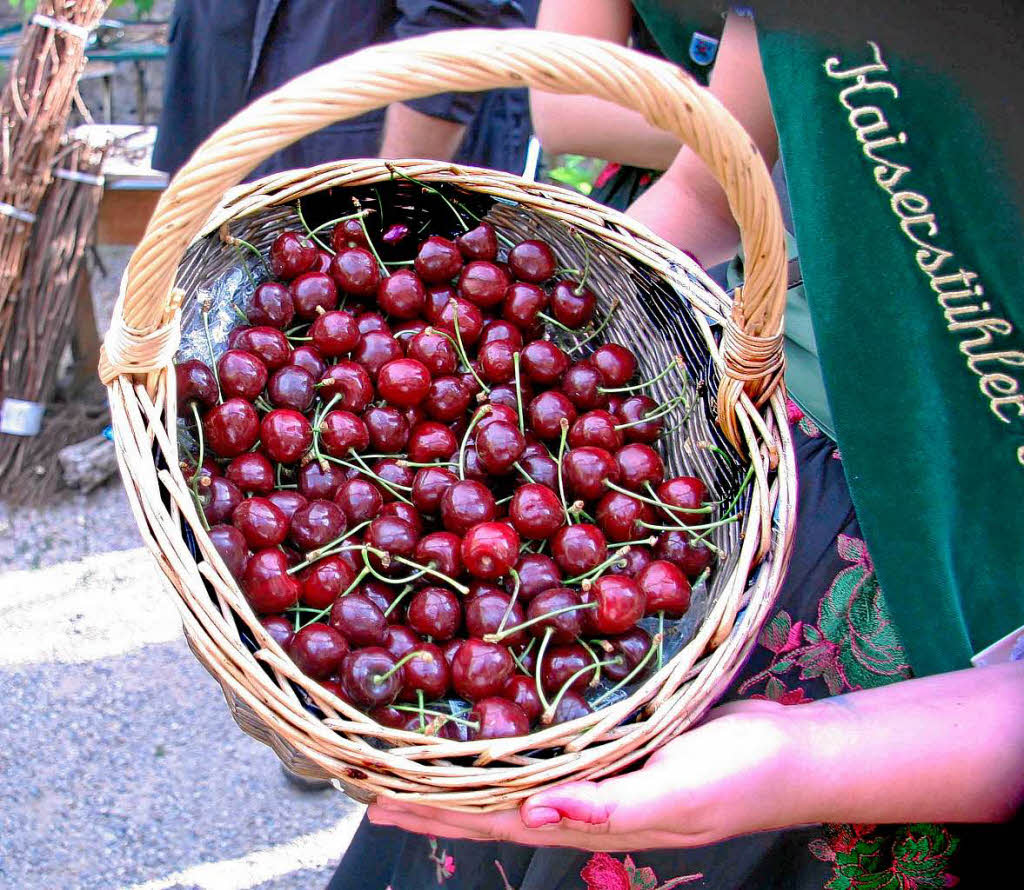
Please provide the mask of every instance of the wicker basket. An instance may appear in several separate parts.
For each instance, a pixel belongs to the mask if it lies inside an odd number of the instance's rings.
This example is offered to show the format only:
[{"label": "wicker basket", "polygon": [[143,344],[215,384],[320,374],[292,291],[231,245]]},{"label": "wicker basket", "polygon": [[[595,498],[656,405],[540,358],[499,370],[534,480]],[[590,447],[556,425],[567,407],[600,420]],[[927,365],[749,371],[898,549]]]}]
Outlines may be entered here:
[{"label": "wicker basket", "polygon": [[[252,104],[210,137],[169,185],[127,270],[100,369],[109,391],[120,468],[142,535],[175,590],[189,646],[221,685],[235,719],[246,732],[272,746],[292,770],[313,777],[330,777],[359,800],[381,793],[459,810],[508,808],[540,788],[565,780],[606,776],[638,760],[698,720],[723,691],[749,652],[778,592],[788,561],[795,521],[795,468],[781,384],[781,328],[786,273],[782,223],[765,165],[743,130],[716,101],[673,65],[598,41],[535,31],[460,31],[370,48],[310,72]],[[694,606],[680,651],[628,696],[583,718],[510,740],[457,742],[382,727],[303,676],[264,630],[204,532],[178,464],[173,362],[183,323],[211,282],[238,261],[217,233],[224,226],[264,248],[302,195],[392,181],[395,173],[383,160],[344,161],[273,176],[228,193],[258,162],[319,127],[395,102],[449,90],[476,90],[523,85],[555,92],[589,93],[641,111],[648,120],[680,137],[706,161],[726,190],[749,258],[747,283],[731,301],[689,259],[630,219],[568,191],[494,172],[426,161],[391,162],[398,169],[424,183],[450,183],[490,204],[488,220],[513,238],[539,232],[556,242],[563,263],[581,257],[581,234],[593,259],[590,282],[605,313],[619,299],[605,338],[634,346],[644,375],[682,351],[692,374],[697,408],[665,448],[670,471],[697,473],[707,480],[713,498],[732,498],[746,477],[742,521],[715,530],[713,541],[723,552],[706,595]]]}]

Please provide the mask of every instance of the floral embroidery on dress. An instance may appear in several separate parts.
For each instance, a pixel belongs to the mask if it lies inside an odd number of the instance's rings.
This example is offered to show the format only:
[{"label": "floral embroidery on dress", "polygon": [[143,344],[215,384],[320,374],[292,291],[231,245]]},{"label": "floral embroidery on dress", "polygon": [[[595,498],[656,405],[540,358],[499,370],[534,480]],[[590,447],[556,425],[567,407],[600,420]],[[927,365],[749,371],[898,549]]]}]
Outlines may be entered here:
[{"label": "floral embroidery on dress", "polygon": [[677,877],[660,884],[652,868],[648,867],[637,867],[629,854],[621,861],[602,851],[593,855],[584,866],[580,873],[586,884],[586,890],[668,890],[702,879],[703,875],[699,873]]},{"label": "floral embroidery on dress", "polygon": [[455,875],[455,862],[454,857],[448,854],[447,850],[439,847],[436,837],[428,837],[429,848],[428,859],[434,863],[437,883],[440,885]]},{"label": "floral embroidery on dress", "polygon": [[[825,435],[822,431],[794,400],[788,399],[786,404],[787,418],[790,424],[796,424],[800,431],[809,438],[818,438]],[[835,447],[831,457],[836,460],[841,460],[841,455],[839,449]]]}]

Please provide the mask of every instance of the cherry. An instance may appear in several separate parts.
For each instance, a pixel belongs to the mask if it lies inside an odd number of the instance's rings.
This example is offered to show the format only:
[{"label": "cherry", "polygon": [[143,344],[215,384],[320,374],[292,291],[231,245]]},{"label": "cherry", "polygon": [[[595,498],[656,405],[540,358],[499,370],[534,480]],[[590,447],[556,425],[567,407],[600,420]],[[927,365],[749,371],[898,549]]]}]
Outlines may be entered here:
[{"label": "cherry", "polygon": [[647,420],[648,415],[655,411],[659,406],[654,400],[647,396],[641,395],[634,395],[624,400],[616,413],[622,426],[622,430],[627,440],[636,442],[653,443],[661,434],[663,427],[662,418]]},{"label": "cherry", "polygon": [[643,591],[635,580],[620,574],[609,574],[596,580],[583,598],[588,601],[595,601],[597,606],[586,619],[588,624],[604,635],[624,633],[631,628],[645,615],[645,599]]},{"label": "cherry", "polygon": [[368,245],[368,240],[362,222],[357,218],[342,220],[334,225],[331,235],[331,246],[337,252],[350,248],[360,246],[364,247]]},{"label": "cherry", "polygon": [[455,243],[440,236],[430,236],[421,244],[414,260],[414,270],[424,281],[434,284],[448,282],[458,274],[463,264],[463,257]]},{"label": "cherry", "polygon": [[577,419],[570,428],[568,441],[571,448],[591,446],[600,448],[612,453],[623,446],[624,440],[623,432],[615,428],[619,422],[615,416],[606,411],[600,410],[594,410],[588,412]]},{"label": "cherry", "polygon": [[244,535],[234,526],[223,524],[211,526],[208,534],[212,543],[228,569],[231,575],[237,579],[241,577],[248,557],[248,546]]},{"label": "cherry", "polygon": [[217,380],[209,367],[199,360],[188,360],[177,365],[175,370],[179,416],[188,416],[191,412],[191,407],[194,403],[201,408],[216,405],[218,398]]},{"label": "cherry", "polygon": [[665,468],[661,457],[649,446],[643,443],[635,442],[626,445],[615,453],[615,461],[619,470],[619,481],[623,487],[636,491],[641,489],[646,483],[657,484],[663,479]]},{"label": "cherry", "polygon": [[551,721],[552,725],[569,722],[586,716],[593,713],[593,709],[577,691],[567,690],[562,696],[555,709]]},{"label": "cherry", "polygon": [[514,356],[517,350],[513,343],[506,341],[492,341],[481,347],[478,352],[480,374],[487,383],[495,384],[506,383],[514,379]]},{"label": "cherry", "polygon": [[238,334],[233,339],[229,338],[229,344],[230,348],[252,353],[262,360],[269,371],[273,371],[290,362],[291,348],[283,332],[272,327],[253,327],[239,330]]},{"label": "cherry", "polygon": [[232,512],[232,523],[244,536],[250,548],[255,549],[273,547],[283,542],[288,532],[288,522],[284,515],[272,502],[260,497],[255,497],[242,501]]},{"label": "cherry", "polygon": [[431,380],[429,371],[423,364],[413,359],[398,359],[389,362],[381,368],[378,377],[378,391],[382,398],[395,405],[407,407],[419,404],[427,395]]},{"label": "cherry", "polygon": [[550,305],[553,316],[562,324],[571,328],[577,328],[587,323],[593,318],[597,301],[593,292],[586,286],[571,280],[562,280],[557,283],[552,292]]},{"label": "cherry", "polygon": [[351,566],[338,555],[332,555],[318,561],[303,572],[300,577],[302,588],[301,600],[307,606],[317,609],[324,609],[331,605],[343,593],[348,590],[355,580],[356,576]]},{"label": "cherry", "polygon": [[249,450],[256,442],[260,435],[260,423],[256,410],[249,402],[239,398],[231,398],[209,410],[203,421],[203,429],[206,445],[218,456],[224,458],[233,458]]},{"label": "cherry", "polygon": [[583,574],[597,567],[607,559],[607,542],[603,533],[596,526],[589,524],[563,526],[552,539],[552,554],[558,566],[566,575],[573,577]]},{"label": "cherry", "polygon": [[400,659],[409,652],[417,649],[423,644],[423,640],[412,629],[400,624],[390,624],[385,633],[384,646],[395,659]]},{"label": "cherry", "polygon": [[418,541],[415,552],[415,562],[432,567],[448,577],[455,578],[462,574],[463,568],[461,557],[461,541],[459,537],[449,532],[433,532],[424,536]]},{"label": "cherry", "polygon": [[535,283],[541,283],[552,277],[556,269],[556,260],[550,247],[544,241],[536,240],[526,240],[516,245],[509,251],[507,259],[511,273],[519,280]]},{"label": "cherry", "polygon": [[330,265],[333,255],[324,250],[318,248],[316,259],[309,270],[319,272],[329,275]]},{"label": "cherry", "polygon": [[302,233],[291,231],[286,231],[279,234],[270,247],[269,254],[271,271],[275,277],[289,279],[295,278],[310,268],[315,261],[317,249],[312,240]]},{"label": "cherry", "polygon": [[364,367],[372,377],[376,377],[385,364],[403,358],[404,353],[400,345],[390,332],[380,331],[369,331],[362,335],[352,355],[352,359]]},{"label": "cherry", "polygon": [[382,243],[390,247],[395,247],[407,238],[410,233],[410,227],[402,223],[393,223],[385,230],[381,236]]},{"label": "cherry", "polygon": [[289,287],[296,315],[307,320],[315,318],[321,311],[334,309],[338,302],[337,286],[330,276],[321,272],[307,272],[294,279]]},{"label": "cherry", "polygon": [[[546,590],[561,586],[562,576],[558,566],[551,557],[541,554],[535,554],[525,553],[516,565],[516,571],[519,577],[519,599],[529,601]],[[515,580],[510,578],[506,583],[508,590],[514,589]]]},{"label": "cherry", "polygon": [[655,555],[657,559],[664,559],[677,564],[690,579],[697,578],[711,563],[714,557],[712,551],[701,541],[692,538],[685,531],[667,531],[660,535],[655,546]]},{"label": "cherry", "polygon": [[476,523],[493,521],[497,512],[494,497],[486,486],[475,480],[462,480],[451,486],[441,497],[441,517],[445,530],[462,536]]},{"label": "cherry", "polygon": [[456,652],[452,662],[452,683],[457,694],[469,701],[476,701],[499,694],[514,670],[514,662],[507,648],[498,644],[488,643],[480,639],[471,637],[465,640]]},{"label": "cherry", "polygon": [[[496,633],[504,620],[504,627],[512,628],[524,622],[525,618],[522,608],[516,602],[510,606],[511,598],[506,594],[496,590],[492,592],[480,594],[465,602],[465,623],[466,631],[469,636],[482,638],[486,635]],[[519,646],[526,642],[527,636],[524,630],[503,638],[502,643],[508,647]]]},{"label": "cherry", "polygon": [[339,488],[334,498],[334,502],[342,509],[350,526],[367,521],[378,515],[384,503],[381,491],[375,484],[363,478],[353,478],[343,483]]},{"label": "cherry", "polygon": [[[372,466],[372,472],[380,479],[394,487],[411,490],[414,477],[413,471],[402,462],[392,459],[383,459],[375,462]],[[385,503],[395,499],[387,488],[382,486],[382,493]]]},{"label": "cherry", "polygon": [[409,439],[410,428],[407,420],[398,409],[388,406],[371,406],[362,414],[362,419],[368,432],[369,444],[377,452],[399,452],[404,449]]},{"label": "cherry", "polygon": [[451,671],[443,652],[437,645],[424,641],[414,648],[415,655],[403,665],[403,689],[399,696],[404,700],[416,702],[418,690],[428,700],[441,699],[449,689],[451,681]]},{"label": "cherry", "polygon": [[218,373],[221,383],[222,392],[226,398],[241,398],[251,401],[261,393],[267,383],[268,373],[266,365],[255,355],[249,352],[232,349],[224,353],[218,361]]},{"label": "cherry", "polygon": [[332,260],[329,274],[339,289],[358,297],[372,297],[376,292],[381,278],[379,268],[373,255],[363,247],[351,247],[338,251]]},{"label": "cherry", "polygon": [[403,322],[392,329],[392,334],[402,347],[405,354],[409,354],[410,345],[413,338],[427,329],[428,325],[421,317],[416,319],[408,320]]},{"label": "cherry", "polygon": [[502,309],[502,316],[504,320],[514,325],[522,332],[533,332],[538,324],[538,314],[546,309],[549,301],[547,293],[537,285],[523,282],[515,282],[507,288]]},{"label": "cherry", "polygon": [[464,344],[468,346],[476,343],[480,336],[483,326],[483,316],[479,308],[471,302],[460,297],[456,297],[448,302],[440,311],[437,318],[433,322],[437,328],[455,336],[455,318],[458,318],[459,336]]},{"label": "cherry", "polygon": [[464,460],[464,475],[466,479],[477,481],[488,481],[488,476],[479,460],[475,443],[470,442],[466,447],[464,454],[460,455]]},{"label": "cherry", "polygon": [[486,222],[482,222],[474,228],[460,235],[456,240],[456,244],[464,257],[468,260],[481,260],[492,261],[496,258],[498,250],[498,243],[496,234],[492,226]]},{"label": "cherry", "polygon": [[571,425],[577,418],[576,410],[572,402],[563,394],[555,390],[546,390],[538,395],[529,403],[528,412],[531,429],[538,437],[548,440],[558,440],[561,435],[561,423],[563,418]]},{"label": "cherry", "polygon": [[547,455],[524,455],[520,464],[529,476],[537,483],[556,490],[558,486],[558,463]]},{"label": "cherry", "polygon": [[444,422],[450,422],[465,416],[472,400],[472,392],[459,377],[447,376],[432,380],[426,397],[423,403],[427,413],[433,419]]},{"label": "cherry", "polygon": [[343,511],[329,500],[311,500],[308,504],[297,510],[293,516],[290,524],[289,535],[294,543],[303,551],[311,551],[319,548],[338,537],[345,531],[347,523]]},{"label": "cherry", "polygon": [[518,488],[514,494],[509,509],[509,517],[519,534],[525,538],[539,540],[550,538],[564,523],[562,504],[555,493],[543,484],[525,484]]},{"label": "cherry", "polygon": [[497,475],[509,472],[515,463],[522,455],[525,445],[525,438],[516,425],[502,421],[493,421],[478,428],[475,442],[478,456],[481,464],[487,472]]},{"label": "cherry", "polygon": [[610,491],[598,503],[595,514],[596,521],[610,541],[623,542],[640,538],[647,532],[643,523],[652,523],[655,517],[652,509],[645,503],[616,491]]},{"label": "cherry", "polygon": [[239,489],[231,482],[222,476],[210,477],[210,485],[200,487],[200,495],[203,505],[204,514],[209,523],[213,524],[225,522],[229,519],[234,509],[241,503],[243,496]]},{"label": "cherry", "polygon": [[664,612],[668,617],[679,618],[689,609],[691,594],[691,587],[682,570],[676,564],[663,560],[652,561],[637,577],[636,581],[646,598],[646,613],[650,615]]},{"label": "cherry", "polygon": [[618,662],[610,659],[603,669],[608,678],[616,682],[622,680],[641,663],[652,645],[651,637],[641,628],[635,627],[622,634],[608,639],[612,647],[612,654],[622,656],[622,661]]},{"label": "cherry", "polygon": [[260,618],[260,622],[271,637],[282,649],[287,650],[294,635],[292,623],[288,618],[282,615],[271,615]]},{"label": "cherry", "polygon": [[323,450],[328,454],[335,457],[345,457],[351,450],[362,451],[368,447],[370,440],[370,433],[366,423],[350,411],[330,411],[323,418],[319,427],[320,439]]},{"label": "cherry", "polygon": [[493,263],[485,261],[473,261],[464,267],[459,277],[457,288],[459,295],[470,302],[484,308],[495,306],[502,302],[510,283],[509,277],[501,267]]},{"label": "cherry", "polygon": [[[401,624],[401,619],[399,611],[391,607],[398,595],[398,589],[377,579],[369,578],[360,587],[358,592],[376,605],[387,618],[389,628]],[[351,555],[351,551],[341,555]]]},{"label": "cherry", "polygon": [[256,287],[245,315],[250,323],[257,326],[267,326],[279,329],[287,328],[293,320],[295,312],[291,295],[287,287],[277,282],[265,282]]},{"label": "cherry", "polygon": [[398,663],[384,648],[372,646],[349,654],[343,660],[340,674],[342,687],[348,698],[354,703],[365,708],[378,707],[389,704],[395,700],[401,688],[401,672],[395,669]]},{"label": "cherry", "polygon": [[591,354],[589,361],[601,373],[605,387],[619,387],[624,385],[634,376],[636,369],[636,359],[632,352],[625,347],[618,344],[610,343],[600,347]]},{"label": "cherry", "polygon": [[351,650],[345,638],[330,626],[320,623],[313,623],[299,630],[294,636],[289,647],[289,655],[303,673],[317,680],[325,679],[336,672],[341,666],[343,659]]},{"label": "cherry", "polygon": [[594,366],[584,363],[577,363],[569,367],[562,380],[561,389],[570,399],[578,409],[585,411],[599,408],[606,404],[606,398],[600,389],[604,384],[604,379],[600,371]]},{"label": "cherry", "polygon": [[547,653],[541,669],[541,686],[548,695],[558,693],[573,677],[569,690],[584,690],[596,675],[596,668],[592,673],[584,670],[594,662],[590,655],[579,643],[552,647]]},{"label": "cherry", "polygon": [[321,313],[313,323],[309,331],[313,345],[320,355],[327,357],[337,357],[350,353],[359,342],[360,334],[354,318],[350,313],[341,310]]},{"label": "cherry", "polygon": [[356,320],[357,328],[361,336],[376,331],[391,334],[390,327],[382,314],[375,312],[363,312],[357,316]]},{"label": "cherry", "polygon": [[290,358],[291,363],[309,372],[315,380],[319,380],[323,375],[327,366],[318,350],[313,346],[304,345],[295,349]]},{"label": "cherry", "polygon": [[459,638],[455,638],[445,642],[441,649],[450,668],[458,650],[461,646],[464,640]]},{"label": "cherry", "polygon": [[448,470],[438,467],[426,467],[418,470],[414,477],[411,496],[414,505],[422,513],[426,515],[436,515],[440,509],[441,498],[448,489],[459,481],[457,476]]},{"label": "cherry", "polygon": [[387,516],[396,517],[405,521],[411,526],[416,534],[418,540],[423,530],[423,519],[414,506],[400,501],[393,501],[384,505],[381,511],[381,516]]},{"label": "cherry", "polygon": [[521,356],[523,370],[530,381],[543,385],[553,385],[557,383],[569,366],[568,359],[563,351],[557,346],[549,341],[543,340],[535,340],[524,347]]},{"label": "cherry", "polygon": [[419,634],[443,641],[453,638],[461,625],[462,617],[462,609],[456,596],[451,590],[441,587],[431,586],[424,588],[416,593],[410,602],[407,614],[407,621],[410,627]]},{"label": "cherry", "polygon": [[489,405],[489,410],[482,416],[477,425],[477,431],[482,430],[487,428],[491,424],[499,422],[515,426],[518,422],[518,416],[515,407],[511,407],[493,403]]},{"label": "cherry", "polygon": [[470,739],[477,740],[498,739],[525,735],[529,733],[531,722],[525,711],[516,703],[506,698],[492,696],[477,701],[469,715],[469,719],[476,724],[477,728],[470,728]]},{"label": "cherry", "polygon": [[534,678],[521,674],[514,674],[506,683],[502,691],[501,696],[519,706],[526,715],[531,725],[537,722],[541,716],[542,706],[537,692]]},{"label": "cherry", "polygon": [[408,269],[399,269],[380,281],[377,291],[377,303],[383,310],[394,317],[407,320],[415,318],[422,313],[426,300],[426,292],[423,282],[416,273]]},{"label": "cherry", "polygon": [[[636,545],[631,545],[621,557],[620,562],[619,573],[635,578],[643,569],[653,561],[653,557],[649,548]],[[620,564],[624,561],[625,565]]]},{"label": "cherry", "polygon": [[398,517],[381,515],[372,520],[365,534],[365,540],[367,544],[391,555],[409,558],[413,556],[418,539],[415,528],[407,521]]},{"label": "cherry", "polygon": [[518,533],[507,524],[500,522],[482,522],[469,529],[463,538],[461,549],[462,561],[467,571],[475,577],[487,580],[493,580],[507,573],[516,563],[519,553],[520,540]]},{"label": "cherry", "polygon": [[273,465],[261,452],[252,452],[240,455],[232,460],[225,472],[225,477],[237,487],[242,493],[257,493],[264,494],[271,491],[275,486]]},{"label": "cherry", "polygon": [[490,319],[485,323],[477,345],[480,350],[489,342],[508,341],[513,344],[515,350],[521,349],[524,341],[520,329],[514,324],[501,319]]},{"label": "cherry", "polygon": [[288,408],[301,412],[307,411],[312,405],[316,394],[314,377],[306,370],[294,365],[286,365],[272,374],[267,386],[267,394],[272,404],[276,407]]},{"label": "cherry", "polygon": [[353,647],[378,646],[383,644],[388,624],[383,612],[370,598],[360,593],[351,593],[336,600],[330,612],[330,625],[348,640]]},{"label": "cherry", "polygon": [[256,551],[248,560],[243,574],[242,587],[246,597],[253,609],[259,614],[278,613],[293,606],[298,602],[301,591],[301,585],[299,581],[288,574],[288,559],[285,553],[275,547]]},{"label": "cherry", "polygon": [[435,421],[425,421],[418,424],[411,432],[407,446],[408,458],[414,463],[432,463],[436,461],[446,461],[455,453],[458,447],[458,442],[449,428]]},{"label": "cherry", "polygon": [[540,593],[530,600],[527,610],[527,618],[532,620],[543,617],[542,621],[530,626],[529,630],[534,636],[543,638],[550,628],[552,642],[563,644],[572,643],[583,630],[585,610],[577,608],[571,611],[558,611],[580,606],[582,601],[578,593],[566,587],[554,587]]},{"label": "cherry", "polygon": [[575,496],[591,502],[600,498],[608,491],[604,481],[618,482],[620,472],[613,456],[606,450],[589,446],[571,449],[564,455],[562,463],[563,478]]},{"label": "cherry", "polygon": [[[657,493],[658,499],[671,506],[682,508],[686,510],[697,510],[701,508],[706,498],[707,490],[703,482],[699,478],[682,476],[669,479],[658,486]],[[685,524],[700,524],[702,514],[695,512],[670,511],[665,510],[664,515],[676,521],[681,521]]]},{"label": "cherry", "polygon": [[407,356],[411,359],[415,359],[425,366],[433,377],[440,377],[454,374],[458,366],[458,357],[454,347],[448,337],[432,329],[426,329],[412,337],[408,347]]},{"label": "cherry", "polygon": [[364,410],[374,397],[374,390],[370,376],[362,366],[351,360],[342,360],[326,370],[319,384],[325,391],[324,399],[336,395],[342,396],[337,405],[345,410],[358,413]]},{"label": "cherry", "polygon": [[260,437],[264,450],[272,460],[282,463],[292,463],[298,460],[309,448],[312,442],[312,429],[308,420],[302,413],[288,409],[275,409],[265,415],[260,425]]},{"label": "cherry", "polygon": [[424,315],[431,324],[436,324],[441,317],[442,311],[453,300],[458,298],[454,288],[449,283],[428,286]]}]

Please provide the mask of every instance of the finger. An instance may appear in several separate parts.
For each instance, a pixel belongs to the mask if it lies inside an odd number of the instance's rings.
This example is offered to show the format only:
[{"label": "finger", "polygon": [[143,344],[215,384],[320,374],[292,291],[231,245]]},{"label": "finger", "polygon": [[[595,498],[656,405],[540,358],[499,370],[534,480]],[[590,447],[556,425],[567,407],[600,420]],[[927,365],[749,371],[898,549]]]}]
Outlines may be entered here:
[{"label": "finger", "polygon": [[412,831],[449,837],[495,840],[508,840],[524,844],[517,836],[525,831],[515,809],[488,813],[469,813],[419,805],[380,798],[369,810],[371,821],[390,824]]},{"label": "finger", "polygon": [[521,818],[526,827],[535,828],[554,823],[564,818],[591,825],[607,823],[610,817],[610,804],[605,791],[599,783],[582,781],[569,783],[534,795],[526,800],[521,807]]}]

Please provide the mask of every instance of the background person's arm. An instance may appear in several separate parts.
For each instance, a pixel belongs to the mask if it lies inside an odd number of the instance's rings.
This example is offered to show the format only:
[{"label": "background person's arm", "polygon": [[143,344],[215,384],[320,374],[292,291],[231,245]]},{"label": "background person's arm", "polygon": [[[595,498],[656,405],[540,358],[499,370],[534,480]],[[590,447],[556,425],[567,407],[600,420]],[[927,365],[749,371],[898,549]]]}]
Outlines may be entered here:
[{"label": "background person's arm", "polygon": [[423,158],[441,160],[450,160],[458,149],[467,130],[464,124],[425,114],[403,103],[394,103],[387,108],[380,152],[381,158]]}]

